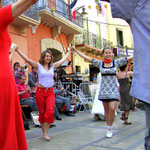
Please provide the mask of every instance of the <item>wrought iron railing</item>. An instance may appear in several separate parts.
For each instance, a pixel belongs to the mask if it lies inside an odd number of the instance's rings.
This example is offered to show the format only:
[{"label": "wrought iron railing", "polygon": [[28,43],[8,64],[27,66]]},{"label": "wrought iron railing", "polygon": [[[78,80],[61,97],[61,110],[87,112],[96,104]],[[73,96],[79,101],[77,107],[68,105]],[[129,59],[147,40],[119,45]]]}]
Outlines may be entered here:
[{"label": "wrought iron railing", "polygon": [[[38,6],[39,5],[35,4],[33,6],[28,9],[28,10],[23,13],[23,15],[24,15],[34,20],[38,21],[39,20],[38,15]],[[16,2],[18,0],[3,0],[3,6],[9,5]]]},{"label": "wrought iron railing", "polygon": [[122,57],[129,56],[133,56],[133,48],[130,48],[126,46],[127,47],[117,46],[117,57]]},{"label": "wrought iron railing", "polygon": [[94,34],[87,31],[84,31],[84,33],[79,35],[76,35],[75,38],[75,44],[77,45],[82,44],[86,44],[94,47],[99,49],[103,49],[105,47],[112,47],[112,42],[111,42],[106,39],[102,38],[99,36]]},{"label": "wrought iron railing", "polygon": [[73,19],[72,13],[70,9],[68,4],[63,1],[65,0],[39,0],[39,10],[46,9],[50,11],[50,12],[54,11],[58,14],[62,16],[75,24],[83,28],[83,16],[78,12],[76,12],[76,19]]}]

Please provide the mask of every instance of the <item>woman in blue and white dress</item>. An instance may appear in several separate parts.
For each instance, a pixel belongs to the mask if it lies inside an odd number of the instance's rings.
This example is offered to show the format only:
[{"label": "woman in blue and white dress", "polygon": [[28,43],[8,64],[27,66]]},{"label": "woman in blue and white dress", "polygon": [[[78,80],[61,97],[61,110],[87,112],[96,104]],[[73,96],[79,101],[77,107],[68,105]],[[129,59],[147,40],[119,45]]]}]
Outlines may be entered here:
[{"label": "woman in blue and white dress", "polygon": [[103,55],[104,60],[102,61],[97,59],[93,59],[87,56],[80,52],[76,49],[72,47],[73,51],[75,51],[77,54],[93,64],[95,66],[100,69],[102,75],[101,90],[99,91],[99,95],[98,99],[102,101],[104,106],[105,114],[105,119],[107,124],[107,128],[106,137],[112,138],[111,137],[113,136],[112,127],[113,122],[115,117],[115,112],[117,105],[117,101],[119,101],[119,93],[117,85],[117,81],[116,72],[118,68],[126,64],[128,63],[126,62],[133,60],[133,57],[122,58],[118,59],[112,60],[113,54],[111,49],[109,48],[105,48],[102,53]]}]

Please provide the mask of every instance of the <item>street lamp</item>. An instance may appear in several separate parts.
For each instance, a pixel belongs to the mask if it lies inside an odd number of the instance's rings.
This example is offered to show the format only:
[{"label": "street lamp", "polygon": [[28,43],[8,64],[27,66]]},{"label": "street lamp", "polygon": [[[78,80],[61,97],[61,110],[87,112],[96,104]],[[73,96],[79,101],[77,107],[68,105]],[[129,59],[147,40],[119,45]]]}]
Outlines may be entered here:
[{"label": "street lamp", "polygon": [[84,4],[83,6],[79,7],[76,8],[76,11],[80,10],[82,7],[82,13],[80,14],[84,16],[88,14],[85,10]]},{"label": "street lamp", "polygon": [[82,14],[78,13],[79,16],[78,17],[82,15],[82,18],[87,17],[85,16],[89,13],[85,12],[84,4],[83,6],[82,6],[75,8],[75,9],[72,14],[72,18],[73,18],[75,22],[76,20],[76,12],[82,8],[82,13],[80,13]]}]

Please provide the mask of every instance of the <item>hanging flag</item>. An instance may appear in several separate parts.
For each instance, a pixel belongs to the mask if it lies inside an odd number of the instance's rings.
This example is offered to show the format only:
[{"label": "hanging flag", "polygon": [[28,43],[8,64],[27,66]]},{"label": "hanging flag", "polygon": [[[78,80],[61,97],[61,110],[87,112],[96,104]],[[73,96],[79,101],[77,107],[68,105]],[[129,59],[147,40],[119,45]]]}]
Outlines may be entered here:
[{"label": "hanging flag", "polygon": [[103,6],[105,7],[106,8],[107,8],[107,4]]},{"label": "hanging flag", "polygon": [[72,16],[75,22],[76,20],[76,10],[74,10],[72,14]]},{"label": "hanging flag", "polygon": [[76,5],[77,1],[78,0],[74,0],[70,5],[70,9],[71,9]]},{"label": "hanging flag", "polygon": [[96,9],[99,10],[100,14],[102,11],[101,0],[95,0],[96,4],[97,2]]},{"label": "hanging flag", "polygon": [[99,5],[99,10],[101,14],[102,11],[102,7],[101,3],[97,4]]},{"label": "hanging flag", "polygon": [[99,1],[99,0],[95,0],[95,1],[98,5]]},{"label": "hanging flag", "polygon": [[99,0],[99,10],[102,15],[102,17],[104,17],[106,13],[106,11],[107,5],[103,5],[105,4],[102,2],[104,0]]},{"label": "hanging flag", "polygon": [[103,4],[101,4],[101,9],[102,17],[106,16],[105,15],[105,8]]},{"label": "hanging flag", "polygon": [[[72,0],[74,1],[70,4],[69,8],[70,6],[70,9],[73,9],[77,2],[77,0]],[[74,10],[72,10],[72,16],[74,21],[76,21],[76,9]]]},{"label": "hanging flag", "polygon": [[89,5],[88,8],[91,9],[91,5]]},{"label": "hanging flag", "polygon": [[96,9],[99,10],[99,6],[97,5],[96,4]]}]

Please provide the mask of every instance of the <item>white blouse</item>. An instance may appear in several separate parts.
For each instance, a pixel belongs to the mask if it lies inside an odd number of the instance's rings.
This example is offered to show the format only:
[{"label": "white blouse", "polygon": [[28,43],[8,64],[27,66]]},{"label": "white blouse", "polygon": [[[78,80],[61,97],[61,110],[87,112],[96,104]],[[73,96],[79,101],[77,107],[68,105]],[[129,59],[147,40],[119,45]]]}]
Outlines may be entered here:
[{"label": "white blouse", "polygon": [[38,64],[38,68],[37,72],[39,77],[39,84],[45,87],[45,88],[49,88],[53,86],[54,84],[53,80],[54,74],[54,66],[52,65],[49,70],[47,70],[43,67],[44,66],[39,63]]}]

